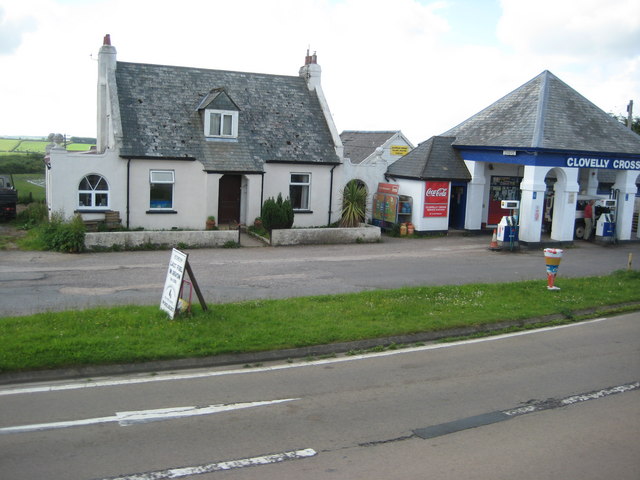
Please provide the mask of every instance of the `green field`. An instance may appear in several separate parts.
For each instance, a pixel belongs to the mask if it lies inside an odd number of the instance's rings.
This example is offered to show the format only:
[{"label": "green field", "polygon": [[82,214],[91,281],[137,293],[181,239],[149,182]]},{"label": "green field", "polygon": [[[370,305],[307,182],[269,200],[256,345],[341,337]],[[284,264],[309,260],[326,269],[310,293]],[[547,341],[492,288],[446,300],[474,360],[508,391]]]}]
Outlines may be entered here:
[{"label": "green field", "polygon": [[[16,139],[0,138],[0,155],[2,152],[25,153],[40,153],[44,155],[46,151],[46,147],[49,142],[45,140],[30,140]],[[94,143],[67,143],[66,149],[72,151],[88,151]]]},{"label": "green field", "polygon": [[23,202],[26,197],[30,198],[34,201],[45,201],[45,178],[44,174],[14,174],[13,177],[15,184],[15,188],[18,190],[19,200]]},{"label": "green field", "polygon": [[0,138],[0,152],[10,152],[19,144],[20,140],[10,139],[4,139]]},{"label": "green field", "polygon": [[72,151],[89,151],[92,145],[91,144],[75,143],[71,143],[66,146],[67,150]]}]

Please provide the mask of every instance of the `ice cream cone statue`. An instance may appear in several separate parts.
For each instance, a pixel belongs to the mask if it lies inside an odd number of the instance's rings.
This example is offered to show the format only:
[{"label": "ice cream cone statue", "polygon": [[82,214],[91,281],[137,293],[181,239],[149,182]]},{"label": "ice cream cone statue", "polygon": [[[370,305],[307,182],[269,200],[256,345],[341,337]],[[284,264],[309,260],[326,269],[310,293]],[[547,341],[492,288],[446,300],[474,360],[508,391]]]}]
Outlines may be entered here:
[{"label": "ice cream cone statue", "polygon": [[558,271],[558,267],[561,261],[563,250],[559,249],[551,248],[545,248],[544,251],[546,266],[548,284],[547,286],[548,290],[560,290],[559,287],[554,286],[554,282]]}]

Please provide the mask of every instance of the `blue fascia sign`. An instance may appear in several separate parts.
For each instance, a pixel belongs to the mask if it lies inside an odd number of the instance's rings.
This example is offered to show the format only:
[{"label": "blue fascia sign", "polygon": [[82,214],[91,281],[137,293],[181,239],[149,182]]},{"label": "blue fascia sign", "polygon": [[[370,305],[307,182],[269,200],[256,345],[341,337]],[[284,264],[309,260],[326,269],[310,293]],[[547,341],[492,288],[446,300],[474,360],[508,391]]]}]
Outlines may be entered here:
[{"label": "blue fascia sign", "polygon": [[469,147],[458,148],[464,160],[536,166],[577,168],[591,168],[615,170],[640,170],[640,155],[631,155],[627,158],[622,158],[615,156],[606,156],[590,153],[574,153],[542,151],[533,149],[527,151],[503,148],[484,149]]},{"label": "blue fascia sign", "polygon": [[640,160],[594,157],[571,156],[566,159],[566,167],[591,168],[621,170],[640,170]]}]

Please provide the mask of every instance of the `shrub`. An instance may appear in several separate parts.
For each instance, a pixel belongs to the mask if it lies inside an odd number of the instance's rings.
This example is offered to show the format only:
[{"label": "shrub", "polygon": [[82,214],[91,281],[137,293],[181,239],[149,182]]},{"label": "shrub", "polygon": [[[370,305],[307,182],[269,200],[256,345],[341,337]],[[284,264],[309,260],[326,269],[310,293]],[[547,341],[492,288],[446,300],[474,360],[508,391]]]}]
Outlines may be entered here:
[{"label": "shrub", "polygon": [[365,186],[354,180],[349,182],[345,187],[342,194],[342,212],[340,224],[341,227],[357,227],[364,221],[366,214],[367,191]]},{"label": "shrub", "polygon": [[35,202],[28,205],[26,209],[18,213],[16,223],[22,228],[26,230],[33,228],[45,221],[47,217],[48,212],[46,204],[41,202]]},{"label": "shrub", "polygon": [[47,250],[69,253],[77,253],[84,250],[84,244],[86,229],[83,220],[78,214],[70,221],[64,222],[62,215],[56,213],[52,215],[51,219],[47,222],[42,224],[38,228],[38,233],[41,238],[42,243]]},{"label": "shrub", "polygon": [[289,199],[283,200],[281,194],[278,194],[277,199],[269,198],[263,204],[261,217],[265,229],[270,232],[274,229],[288,229],[293,225],[294,217],[293,209]]}]

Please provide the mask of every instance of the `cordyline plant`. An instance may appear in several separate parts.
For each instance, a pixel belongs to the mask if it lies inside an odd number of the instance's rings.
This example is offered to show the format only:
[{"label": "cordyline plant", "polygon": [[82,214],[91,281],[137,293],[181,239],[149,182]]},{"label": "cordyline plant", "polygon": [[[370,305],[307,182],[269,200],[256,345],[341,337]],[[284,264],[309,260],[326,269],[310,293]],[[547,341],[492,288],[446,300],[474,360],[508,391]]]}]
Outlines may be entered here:
[{"label": "cordyline plant", "polygon": [[341,227],[349,227],[347,228],[358,227],[364,220],[366,215],[367,191],[365,186],[355,181],[350,181],[345,187],[342,194],[342,214],[340,224]]}]

